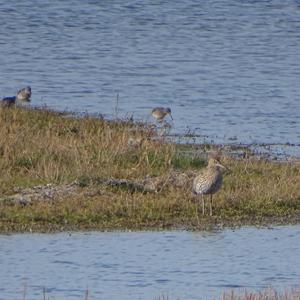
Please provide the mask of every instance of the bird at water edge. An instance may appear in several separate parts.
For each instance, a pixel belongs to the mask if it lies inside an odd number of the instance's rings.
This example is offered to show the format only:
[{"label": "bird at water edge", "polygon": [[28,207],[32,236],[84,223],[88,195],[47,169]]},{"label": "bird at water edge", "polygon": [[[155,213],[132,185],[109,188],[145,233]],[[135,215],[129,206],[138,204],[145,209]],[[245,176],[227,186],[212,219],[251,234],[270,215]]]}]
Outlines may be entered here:
[{"label": "bird at water edge", "polygon": [[171,115],[170,116],[173,121],[173,118],[171,114],[171,110],[168,106],[167,108],[161,107],[157,107],[153,109],[151,113],[154,118],[159,122],[162,122],[167,115]]},{"label": "bird at water edge", "polygon": [[16,104],[24,102],[30,102],[31,92],[31,87],[29,86],[26,87],[18,91],[16,96],[11,96],[2,98],[0,104],[3,107],[10,107]]},{"label": "bird at water edge", "polygon": [[213,157],[209,158],[207,167],[203,170],[194,178],[193,185],[193,193],[201,196],[202,202],[202,214],[205,215],[205,210],[204,195],[210,195],[210,216],[212,216],[212,202],[213,194],[219,191],[222,185],[223,178],[222,171],[227,168],[221,164],[218,158]]},{"label": "bird at water edge", "polygon": [[17,94],[16,99],[22,101],[30,101],[31,95],[31,87],[29,86],[26,87],[18,91]]}]

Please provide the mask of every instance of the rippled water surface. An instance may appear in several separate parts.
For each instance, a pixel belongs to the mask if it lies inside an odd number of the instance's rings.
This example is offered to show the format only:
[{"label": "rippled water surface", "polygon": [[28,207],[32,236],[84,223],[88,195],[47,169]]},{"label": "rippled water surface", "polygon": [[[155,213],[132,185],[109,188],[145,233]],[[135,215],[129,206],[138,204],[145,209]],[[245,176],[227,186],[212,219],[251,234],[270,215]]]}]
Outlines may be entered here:
[{"label": "rippled water surface", "polygon": [[260,290],[270,285],[279,290],[292,287],[300,288],[300,266],[300,226],[284,226],[271,229],[242,228],[234,231],[228,230],[213,233],[189,232],[139,232],[117,233],[64,233],[51,235],[27,234],[22,235],[0,236],[0,299],[21,299],[26,285],[26,299],[42,299],[44,286],[49,299],[84,299],[85,291],[88,287],[90,299],[131,299],[154,299],[163,295],[172,299],[209,299],[220,296],[221,292],[232,288],[238,290],[245,288],[252,290]]},{"label": "rippled water surface", "polygon": [[184,133],[189,129],[207,137],[207,141],[226,142],[231,140],[247,143],[257,142],[270,143],[299,143],[300,83],[300,4],[298,0],[274,1],[213,0],[209,1],[185,0],[181,1],[128,1],[65,0],[21,1],[0,1],[0,97],[14,94],[16,90],[30,83],[33,90],[33,105],[46,105],[61,110],[66,109],[79,112],[101,113],[112,118],[117,96],[119,92],[119,116],[134,114],[135,118],[149,120],[149,110],[155,106],[170,106],[173,112],[175,133]]}]

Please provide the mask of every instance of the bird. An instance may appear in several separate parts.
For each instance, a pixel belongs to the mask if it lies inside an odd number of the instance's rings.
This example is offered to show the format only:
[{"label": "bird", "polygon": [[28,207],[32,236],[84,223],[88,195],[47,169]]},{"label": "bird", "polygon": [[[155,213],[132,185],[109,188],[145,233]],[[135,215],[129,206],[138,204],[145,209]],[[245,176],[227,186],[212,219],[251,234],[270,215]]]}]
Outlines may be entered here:
[{"label": "bird", "polygon": [[31,87],[29,86],[26,87],[18,91],[16,96],[11,96],[2,98],[0,104],[3,107],[10,107],[16,104],[24,102],[30,102],[31,92]]},{"label": "bird", "polygon": [[219,191],[222,185],[223,178],[222,171],[227,168],[220,163],[219,158],[214,157],[210,157],[208,161],[207,167],[203,170],[194,178],[193,185],[193,193],[197,195],[201,195],[202,203],[202,214],[205,215],[205,210],[204,195],[210,195],[210,216],[212,216],[212,198],[215,193]]},{"label": "bird", "polygon": [[6,97],[2,98],[0,104],[1,102],[1,107],[10,107],[14,105],[15,105],[16,100],[16,96],[9,96],[11,97]]},{"label": "bird", "polygon": [[171,114],[171,110],[168,106],[167,108],[161,107],[155,107],[152,111],[151,113],[154,118],[159,122],[161,123],[166,116],[166,115],[170,115],[170,116],[173,121],[173,118]]},{"label": "bird", "polygon": [[31,95],[31,88],[32,87],[28,86],[24,88],[19,90],[17,93],[16,100],[23,101],[30,101]]}]

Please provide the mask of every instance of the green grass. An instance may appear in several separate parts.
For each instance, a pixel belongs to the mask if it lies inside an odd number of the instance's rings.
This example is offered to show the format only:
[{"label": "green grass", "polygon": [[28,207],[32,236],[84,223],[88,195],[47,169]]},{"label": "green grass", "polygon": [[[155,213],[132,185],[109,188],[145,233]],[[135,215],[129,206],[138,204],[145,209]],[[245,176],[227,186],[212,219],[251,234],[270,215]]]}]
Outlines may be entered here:
[{"label": "green grass", "polygon": [[[27,205],[14,205],[7,201],[0,201],[0,232],[37,230],[38,231],[99,229],[156,229],[182,227],[193,229],[207,228],[219,224],[232,225],[299,222],[300,208],[300,165],[261,160],[255,157],[239,160],[224,156],[223,161],[231,171],[224,174],[224,185],[220,192],[214,196],[214,217],[202,216],[198,211],[199,201],[191,194],[191,182],[196,173],[207,164],[202,156],[197,155],[200,146],[180,145],[173,144],[157,137],[155,131],[146,125],[123,121],[114,122],[90,117],[77,118],[46,110],[17,109],[0,109],[0,198],[4,199],[14,194],[16,187],[31,187],[41,184],[67,184],[77,180],[79,189],[74,195],[51,201],[37,201]],[[155,178],[159,181],[157,194],[133,189],[130,185],[110,187],[103,184],[103,180],[111,178],[126,179],[130,181],[141,181],[148,177]],[[172,178],[175,172],[188,178],[186,184],[177,186]],[[212,148],[202,145],[205,150]]]}]

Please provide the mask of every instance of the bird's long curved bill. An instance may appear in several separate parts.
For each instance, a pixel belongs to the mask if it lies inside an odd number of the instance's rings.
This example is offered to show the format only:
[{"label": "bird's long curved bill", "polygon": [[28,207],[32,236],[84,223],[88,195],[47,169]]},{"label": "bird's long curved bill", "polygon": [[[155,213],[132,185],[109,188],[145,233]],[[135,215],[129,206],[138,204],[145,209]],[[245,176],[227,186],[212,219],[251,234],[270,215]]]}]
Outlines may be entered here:
[{"label": "bird's long curved bill", "polygon": [[225,166],[220,163],[217,164],[217,165],[222,168],[228,171],[229,171],[229,168]]},{"label": "bird's long curved bill", "polygon": [[171,114],[172,113],[169,114],[172,120],[173,120],[173,118]]}]

